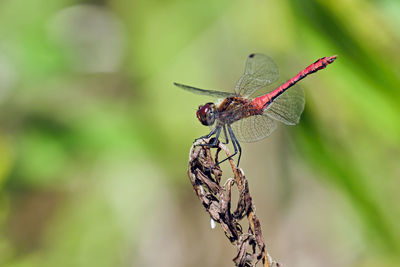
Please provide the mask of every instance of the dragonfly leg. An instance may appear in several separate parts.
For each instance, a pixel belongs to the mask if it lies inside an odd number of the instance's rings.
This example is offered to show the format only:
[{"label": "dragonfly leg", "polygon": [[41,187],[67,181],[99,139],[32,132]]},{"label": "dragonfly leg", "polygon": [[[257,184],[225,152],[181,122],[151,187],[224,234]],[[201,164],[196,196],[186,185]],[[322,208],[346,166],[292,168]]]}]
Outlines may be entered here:
[{"label": "dragonfly leg", "polygon": [[226,128],[226,124],[225,126],[224,124],[223,129],[225,140],[226,141],[221,143],[224,144],[225,144],[225,145],[229,143],[229,139],[228,138]]},{"label": "dragonfly leg", "polygon": [[221,161],[216,163],[215,165],[218,165],[231,158],[237,154],[239,151],[239,157],[237,165],[238,167],[239,165],[241,154],[241,148],[238,141],[235,136],[232,129],[231,128],[229,124],[228,126],[228,130],[230,137],[231,138],[234,150],[234,153],[228,157]]},{"label": "dragonfly leg", "polygon": [[214,127],[216,128],[213,128],[209,134],[204,136],[202,136],[198,138],[195,139],[195,141],[199,140],[200,139],[207,139],[211,137],[214,133],[216,133],[218,127]]},{"label": "dragonfly leg", "polygon": [[206,138],[206,139],[210,137],[215,133],[215,137],[212,143],[210,144],[202,144],[199,146],[214,147],[215,147],[218,141],[221,131],[221,127],[216,127],[206,136],[204,136],[197,139],[195,140]]},{"label": "dragonfly leg", "polygon": [[238,141],[231,128],[229,127],[231,129],[230,133],[231,135],[232,143],[235,143],[236,141],[237,148],[238,146],[239,154],[237,164],[238,167],[240,162],[242,152],[241,147]]}]

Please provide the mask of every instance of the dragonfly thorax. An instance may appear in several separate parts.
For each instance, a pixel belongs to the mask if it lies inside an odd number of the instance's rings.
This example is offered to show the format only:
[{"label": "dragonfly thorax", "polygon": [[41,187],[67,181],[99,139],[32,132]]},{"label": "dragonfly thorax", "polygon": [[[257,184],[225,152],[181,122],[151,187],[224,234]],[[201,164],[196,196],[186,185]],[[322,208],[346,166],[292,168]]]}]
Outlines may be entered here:
[{"label": "dragonfly thorax", "polygon": [[215,107],[214,103],[207,103],[204,105],[199,107],[196,113],[196,115],[199,120],[203,125],[210,126],[214,124],[215,120]]}]

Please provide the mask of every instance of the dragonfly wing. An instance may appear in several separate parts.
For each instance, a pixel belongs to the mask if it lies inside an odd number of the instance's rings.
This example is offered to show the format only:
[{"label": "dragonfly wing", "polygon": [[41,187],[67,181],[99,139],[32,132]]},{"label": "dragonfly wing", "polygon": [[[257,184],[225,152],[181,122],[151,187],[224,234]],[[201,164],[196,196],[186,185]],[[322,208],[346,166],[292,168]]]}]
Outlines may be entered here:
[{"label": "dragonfly wing", "polygon": [[246,142],[255,142],[260,140],[268,136],[276,129],[277,125],[275,121],[269,117],[264,114],[258,115],[248,117],[235,122],[231,126],[234,132],[236,137],[239,141]]},{"label": "dragonfly wing", "polygon": [[274,82],[278,79],[279,75],[278,68],[274,61],[269,57],[263,54],[251,54],[248,58],[246,62],[244,74],[239,80],[236,85],[235,90],[236,94],[246,97],[250,96],[259,89],[268,85]]},{"label": "dragonfly wing", "polygon": [[212,90],[207,90],[194,87],[177,83],[174,83],[174,85],[183,89],[190,92],[201,95],[205,95],[210,96],[216,98],[221,98],[232,97],[236,95],[233,93],[224,92]]},{"label": "dragonfly wing", "polygon": [[264,112],[264,114],[287,125],[294,125],[298,123],[301,115],[304,109],[305,101],[304,92],[301,87],[296,85],[288,90],[282,94],[271,103]]}]

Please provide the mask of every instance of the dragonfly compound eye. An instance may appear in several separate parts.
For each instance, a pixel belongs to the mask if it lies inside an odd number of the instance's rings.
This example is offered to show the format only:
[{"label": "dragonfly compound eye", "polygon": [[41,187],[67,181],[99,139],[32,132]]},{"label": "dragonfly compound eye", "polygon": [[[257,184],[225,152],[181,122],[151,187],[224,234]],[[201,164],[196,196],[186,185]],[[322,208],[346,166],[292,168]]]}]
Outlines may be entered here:
[{"label": "dragonfly compound eye", "polygon": [[214,104],[212,103],[208,103],[200,107],[199,105],[199,107],[196,113],[197,117],[202,124],[208,126],[214,124],[215,120]]}]

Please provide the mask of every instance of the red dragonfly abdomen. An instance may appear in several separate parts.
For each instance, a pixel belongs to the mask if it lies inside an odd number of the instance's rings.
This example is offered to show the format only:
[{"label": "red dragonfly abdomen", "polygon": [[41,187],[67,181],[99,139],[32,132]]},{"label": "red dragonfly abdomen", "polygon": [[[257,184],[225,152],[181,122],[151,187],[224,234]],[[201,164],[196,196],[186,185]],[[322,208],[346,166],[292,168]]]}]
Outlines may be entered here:
[{"label": "red dragonfly abdomen", "polygon": [[292,86],[302,79],[306,77],[306,76],[324,68],[335,60],[337,56],[327,57],[321,58],[310,65],[300,72],[295,76],[277,88],[270,92],[262,96],[255,98],[252,103],[257,109],[261,109],[263,110],[271,103],[280,95]]}]

